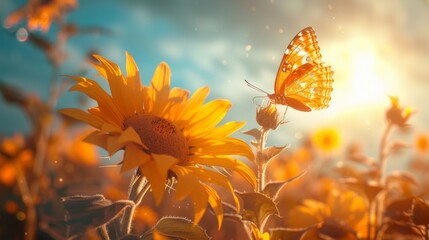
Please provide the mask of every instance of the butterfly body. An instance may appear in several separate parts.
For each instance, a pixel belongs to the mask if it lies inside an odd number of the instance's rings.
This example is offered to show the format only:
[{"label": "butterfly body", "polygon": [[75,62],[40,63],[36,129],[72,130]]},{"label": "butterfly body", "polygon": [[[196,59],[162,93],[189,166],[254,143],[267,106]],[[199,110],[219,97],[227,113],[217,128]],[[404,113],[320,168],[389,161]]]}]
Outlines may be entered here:
[{"label": "butterfly body", "polygon": [[312,27],[307,27],[302,30],[292,39],[285,52],[279,66],[274,86],[274,93],[267,95],[271,102],[275,104],[286,105],[300,111],[307,111],[323,109],[329,106],[330,96],[333,89],[332,86],[333,80],[332,76],[333,72],[330,67],[321,61],[321,56],[315,32]]}]

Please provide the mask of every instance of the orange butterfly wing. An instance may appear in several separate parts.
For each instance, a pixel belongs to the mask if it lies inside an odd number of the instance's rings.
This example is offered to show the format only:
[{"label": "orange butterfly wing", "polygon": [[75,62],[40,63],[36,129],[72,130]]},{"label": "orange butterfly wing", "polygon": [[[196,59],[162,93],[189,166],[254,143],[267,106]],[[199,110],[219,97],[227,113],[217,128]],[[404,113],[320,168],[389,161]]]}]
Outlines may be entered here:
[{"label": "orange butterfly wing", "polygon": [[299,32],[290,43],[286,50],[279,67],[275,81],[273,98],[275,103],[280,104],[287,105],[297,110],[304,111],[308,111],[322,109],[328,107],[332,90],[333,72],[330,67],[322,63],[320,51],[316,37],[315,30],[311,27],[307,27]]}]

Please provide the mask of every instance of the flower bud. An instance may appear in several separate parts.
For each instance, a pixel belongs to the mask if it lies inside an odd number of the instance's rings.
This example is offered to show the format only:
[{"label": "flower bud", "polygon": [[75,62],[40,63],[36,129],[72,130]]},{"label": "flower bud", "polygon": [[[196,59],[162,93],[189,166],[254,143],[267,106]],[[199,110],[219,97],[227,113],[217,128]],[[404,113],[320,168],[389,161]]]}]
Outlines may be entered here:
[{"label": "flower bud", "polygon": [[277,110],[276,105],[272,104],[268,104],[267,106],[263,107],[258,107],[256,113],[256,120],[257,122],[262,128],[266,130],[270,129],[275,130],[277,127],[283,123],[283,121],[279,119],[279,116]]}]

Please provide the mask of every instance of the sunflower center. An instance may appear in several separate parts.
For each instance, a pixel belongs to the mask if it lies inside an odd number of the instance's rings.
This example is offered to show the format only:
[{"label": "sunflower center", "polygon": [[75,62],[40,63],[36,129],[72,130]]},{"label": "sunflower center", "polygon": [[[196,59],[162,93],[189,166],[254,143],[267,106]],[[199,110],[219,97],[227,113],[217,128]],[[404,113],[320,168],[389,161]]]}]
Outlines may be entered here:
[{"label": "sunflower center", "polygon": [[145,114],[132,117],[125,120],[125,127],[133,127],[138,134],[142,142],[148,147],[150,152],[158,154],[166,154],[175,157],[179,160],[179,164],[183,164],[187,162],[189,153],[186,140],[183,134],[176,126],[166,119],[150,114]]}]

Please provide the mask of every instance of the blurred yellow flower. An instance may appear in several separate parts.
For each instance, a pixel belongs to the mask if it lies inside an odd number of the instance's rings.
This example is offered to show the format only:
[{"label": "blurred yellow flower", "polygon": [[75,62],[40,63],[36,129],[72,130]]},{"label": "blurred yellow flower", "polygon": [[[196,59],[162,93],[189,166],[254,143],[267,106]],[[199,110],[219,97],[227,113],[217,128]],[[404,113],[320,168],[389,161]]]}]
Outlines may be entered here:
[{"label": "blurred yellow flower", "polygon": [[31,166],[33,158],[33,152],[25,146],[25,140],[24,136],[20,134],[13,135],[14,136],[7,138],[1,140],[0,145],[0,184],[3,184],[7,186],[12,186],[15,182],[17,175],[17,171],[24,171],[21,169]]},{"label": "blurred yellow flower", "polygon": [[170,89],[170,69],[166,63],[161,63],[156,70],[149,87],[142,85],[140,80],[139,71],[132,57],[127,52],[126,57],[126,66],[127,76],[123,75],[118,65],[98,55],[93,55],[100,63],[93,65],[98,71],[109,83],[111,95],[104,91],[96,81],[81,77],[71,77],[78,82],[71,90],[83,92],[97,102],[98,106],[90,109],[86,112],[79,109],[62,109],[61,113],[85,122],[97,129],[84,140],[106,149],[111,156],[119,150],[124,149],[124,158],[122,162],[121,172],[138,168],[150,183],[155,200],[159,204],[162,199],[165,188],[166,179],[177,179],[175,196],[177,200],[190,196],[194,203],[194,221],[198,222],[206,211],[207,203],[211,205],[216,214],[220,226],[223,219],[223,213],[220,196],[210,184],[216,184],[228,189],[234,198],[239,210],[239,202],[233,191],[232,185],[226,176],[217,171],[216,167],[225,168],[236,171],[245,179],[254,186],[256,181],[253,171],[247,166],[230,155],[240,155],[250,159],[254,158],[251,148],[242,140],[228,137],[233,133],[244,126],[245,122],[228,122],[221,126],[217,126],[232,105],[229,101],[219,99],[203,104],[210,88],[204,87],[199,89],[188,99],[188,91],[178,88]]},{"label": "blurred yellow flower", "polygon": [[399,106],[399,97],[389,96],[391,103],[391,107],[387,110],[386,114],[386,118],[389,123],[396,125],[403,128],[408,126],[408,121],[411,116],[415,111],[410,107],[403,108]]},{"label": "blurred yellow flower", "polygon": [[96,165],[99,161],[99,155],[97,151],[93,145],[83,142],[82,141],[83,135],[88,135],[88,131],[82,131],[77,134],[78,136],[71,139],[67,139],[66,146],[66,154],[68,159],[76,163],[92,166]]},{"label": "blurred yellow flower", "polygon": [[57,21],[61,21],[61,19],[68,11],[77,7],[77,0],[29,0],[26,5],[25,5],[11,13],[4,21],[4,25],[7,29],[17,24],[24,18],[28,18],[28,22],[27,25],[30,30],[40,30],[45,32],[49,30],[52,22]]},{"label": "blurred yellow flower", "polygon": [[429,152],[429,135],[427,134],[421,133],[417,135],[415,141],[415,147],[418,153],[424,154]]},{"label": "blurred yellow flower", "polygon": [[338,129],[332,127],[330,128],[323,128],[316,131],[315,131],[311,137],[311,140],[314,146],[318,149],[326,153],[331,153],[340,148],[341,144],[341,137],[339,132]]},{"label": "blurred yellow flower", "polygon": [[305,199],[302,205],[294,208],[288,213],[287,223],[291,227],[300,228],[312,226],[315,224],[330,220],[334,220],[339,223],[343,224],[352,228],[357,232],[360,237],[364,236],[366,233],[366,227],[365,229],[367,207],[364,199],[354,192],[350,190],[346,190],[340,191],[332,188],[331,191],[323,202],[311,199]]},{"label": "blurred yellow flower", "polygon": [[145,228],[154,226],[158,221],[159,217],[156,211],[155,211],[150,207],[146,205],[140,205],[135,209],[135,213],[133,217],[134,219],[134,227],[138,229],[145,229]]}]

